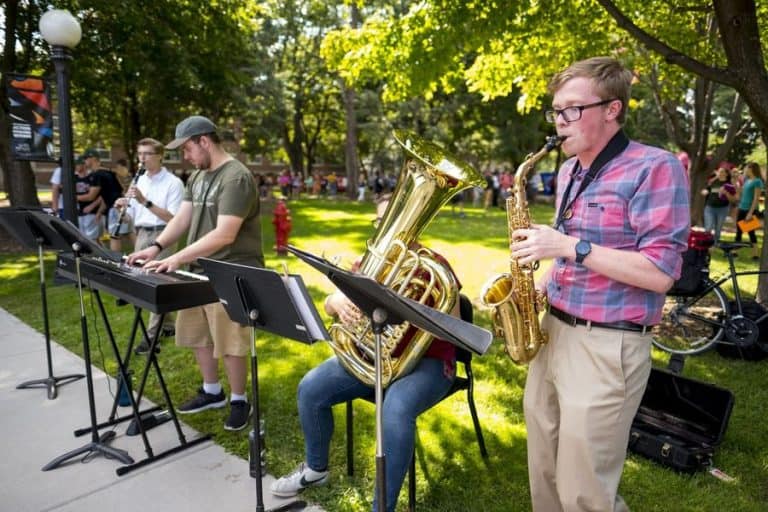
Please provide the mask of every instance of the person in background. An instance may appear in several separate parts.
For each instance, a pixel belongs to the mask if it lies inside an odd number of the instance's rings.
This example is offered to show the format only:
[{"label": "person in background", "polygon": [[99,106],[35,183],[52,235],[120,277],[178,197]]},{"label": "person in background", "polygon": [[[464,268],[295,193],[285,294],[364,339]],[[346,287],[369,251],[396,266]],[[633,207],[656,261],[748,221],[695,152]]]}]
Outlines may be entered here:
[{"label": "person in background", "polygon": [[629,140],[623,131],[633,74],[612,57],[597,57],[577,62],[555,75],[548,85],[553,107],[544,114],[564,139],[561,149],[570,157],[558,171],[555,226],[534,224],[511,233],[511,257],[523,265],[549,259],[553,262],[535,286],[546,294],[550,306],[540,325],[550,339],[529,364],[523,402],[527,433],[529,481],[534,512],[619,511],[629,510],[618,492],[632,421],[638,409],[651,369],[651,327],[660,321],[666,293],[680,274],[689,231],[689,188],[684,169],[677,158],[669,152]]},{"label": "person in background", "polygon": [[[129,264],[145,259],[144,268],[158,272],[172,272],[187,264],[191,272],[202,273],[196,261],[201,257],[263,268],[264,262],[260,216],[260,202],[255,180],[247,168],[223,149],[217,127],[205,116],[190,116],[176,126],[175,139],[166,145],[166,149],[181,149],[184,158],[198,169],[188,180],[181,207],[150,246],[128,256]],[[235,431],[246,428],[252,409],[245,395],[248,369],[247,358],[253,342],[250,329],[231,320],[220,302],[182,310],[176,314],[176,344],[193,349],[203,382],[195,396],[178,407],[179,414],[190,414],[226,406],[227,398],[218,376],[219,358],[223,363],[230,387],[230,411],[224,425],[225,430]],[[187,232],[187,242],[184,248],[162,259],[156,259],[165,248],[172,247]]]},{"label": "person in background", "polygon": [[361,202],[365,200],[366,185],[368,180],[365,172],[361,172],[358,177],[357,196],[356,201]]},{"label": "person in background", "polygon": [[[137,154],[139,162],[139,173],[134,184],[130,185],[124,197],[116,200],[117,209],[125,209],[125,216],[132,221],[135,238],[134,251],[140,251],[152,246],[156,239],[180,208],[184,194],[184,186],[181,180],[162,165],[164,153],[164,145],[154,138],[142,138],[137,145]],[[175,332],[173,314],[165,314],[164,325],[160,326],[160,315],[150,313],[147,333],[150,339],[157,335],[159,328],[161,334],[170,335]],[[143,339],[135,349],[137,354],[146,353],[149,349],[149,340]],[[154,257],[158,259],[168,257],[173,253],[173,247],[165,247]]]},{"label": "person in background", "polygon": [[[735,241],[740,243],[742,239],[742,232],[739,226],[738,221],[744,220],[749,221],[755,216],[760,214],[760,202],[763,188],[764,188],[760,166],[755,162],[749,162],[745,167],[744,175],[745,181],[739,192],[739,196]],[[756,230],[751,230],[748,234],[753,250],[752,260],[760,260],[760,249],[757,242]]]},{"label": "person in background", "polygon": [[715,242],[719,242],[723,225],[729,212],[730,206],[737,198],[737,194],[736,187],[733,185],[730,170],[722,166],[718,168],[714,177],[705,188],[701,190],[701,194],[705,196],[704,219],[704,226],[707,231],[714,234]]},{"label": "person in background", "polygon": [[85,165],[89,173],[93,178],[95,185],[91,192],[98,190],[96,197],[93,197],[94,200],[100,199],[101,201],[97,215],[97,219],[101,225],[100,228],[102,233],[108,233],[108,220],[111,216],[116,219],[116,214],[112,212],[114,206],[114,202],[123,195],[123,189],[115,174],[102,166],[98,153],[95,149],[89,147],[83,154]]},{"label": "person in background", "polygon": [[[118,199],[108,213],[107,222],[108,230],[110,237],[109,243],[111,251],[122,252],[124,245],[128,244],[131,246],[135,246],[135,236],[133,226],[130,221],[131,217],[121,219],[121,212],[124,210],[117,205]],[[121,158],[116,161],[113,173],[117,179],[122,190],[121,195],[125,195],[131,185],[133,178],[127,166],[127,159]]]},{"label": "person in background", "polygon": [[126,193],[132,182],[133,176],[128,168],[128,164],[126,158],[121,158],[116,161],[113,172],[117,178],[121,186],[124,195]]},{"label": "person in background", "polygon": [[78,227],[85,237],[94,241],[98,241],[101,235],[102,224],[100,220],[100,213],[103,202],[100,196],[100,187],[97,176],[93,175],[88,169],[86,165],[85,160],[82,156],[78,156],[74,161],[75,167],[75,190],[77,203],[78,219]]},{"label": "person in background", "polygon": [[57,166],[53,171],[50,179],[51,189],[51,208],[58,217],[63,219],[63,201],[61,175],[62,170],[60,166]]}]

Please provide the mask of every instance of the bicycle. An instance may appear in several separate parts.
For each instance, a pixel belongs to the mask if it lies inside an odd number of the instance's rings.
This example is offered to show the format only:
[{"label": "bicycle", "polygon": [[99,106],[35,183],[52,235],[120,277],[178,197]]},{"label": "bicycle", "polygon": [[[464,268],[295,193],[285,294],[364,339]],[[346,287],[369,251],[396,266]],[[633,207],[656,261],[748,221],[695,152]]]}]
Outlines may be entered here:
[{"label": "bicycle", "polygon": [[[742,276],[768,274],[768,271],[736,271],[733,251],[752,246],[748,243],[736,242],[732,243],[721,243],[717,246],[723,251],[728,261],[730,272],[715,281],[709,278],[703,278],[698,290],[692,293],[684,294],[668,293],[661,322],[652,331],[652,344],[662,350],[673,354],[692,355],[704,352],[714,347],[718,343],[731,344],[740,347],[758,343],[760,334],[758,324],[768,318],[768,312],[763,308],[763,314],[757,318],[745,317],[745,304],[737,279]],[[732,283],[734,297],[732,303],[720,286],[729,281]],[[768,344],[760,344],[763,350],[768,351]]]}]

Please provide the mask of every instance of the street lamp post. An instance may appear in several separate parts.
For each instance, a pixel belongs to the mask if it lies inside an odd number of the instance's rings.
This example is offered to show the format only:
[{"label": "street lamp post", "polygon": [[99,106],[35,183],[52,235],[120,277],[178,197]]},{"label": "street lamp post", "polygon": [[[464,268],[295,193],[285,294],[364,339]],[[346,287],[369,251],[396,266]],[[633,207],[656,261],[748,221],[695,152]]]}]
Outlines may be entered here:
[{"label": "street lamp post", "polygon": [[60,143],[61,183],[62,187],[63,209],[64,218],[78,225],[78,218],[76,204],[72,126],[69,93],[69,62],[72,58],[71,51],[80,41],[82,33],[80,25],[76,18],[68,11],[53,9],[44,13],[39,22],[39,26],[42,36],[52,48],[51,56],[56,70],[57,85]]}]

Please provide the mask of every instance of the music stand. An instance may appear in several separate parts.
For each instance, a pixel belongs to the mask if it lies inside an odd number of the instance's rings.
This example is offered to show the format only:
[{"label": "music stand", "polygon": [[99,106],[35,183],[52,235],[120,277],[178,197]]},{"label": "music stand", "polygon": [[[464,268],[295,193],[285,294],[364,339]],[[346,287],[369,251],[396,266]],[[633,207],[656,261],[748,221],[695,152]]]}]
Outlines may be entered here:
[{"label": "music stand", "polygon": [[[208,277],[230,318],[237,323],[251,327],[253,335],[251,350],[252,391],[254,406],[253,420],[255,444],[252,455],[257,461],[256,467],[261,471],[260,415],[258,381],[258,369],[255,345],[257,329],[309,344],[321,339],[330,339],[300,276],[279,274],[272,270],[219,261],[207,258],[198,258],[198,262]],[[261,474],[256,479],[257,512],[264,512]],[[270,510],[279,510],[285,507]]]},{"label": "music stand", "polygon": [[399,324],[405,321],[441,339],[480,355],[484,354],[490,346],[492,339],[491,332],[474,325],[433,309],[409,298],[400,295],[369,277],[345,271],[324,259],[289,245],[286,249],[323,273],[365,314],[370,318],[375,346],[375,376],[376,474],[378,506],[380,510],[386,510],[386,492],[385,470],[386,464],[383,446],[383,434],[381,405],[383,400],[383,390],[381,372],[381,334],[387,325]]},{"label": "music stand", "polygon": [[17,385],[16,389],[24,389],[45,387],[47,391],[47,398],[51,400],[56,398],[58,393],[57,386],[66,384],[84,378],[84,374],[73,374],[54,377],[53,370],[50,333],[43,253],[43,249],[56,250],[70,250],[69,245],[54,232],[46,231],[45,224],[35,222],[35,213],[42,215],[47,215],[43,210],[20,208],[1,208],[0,213],[0,222],[6,229],[21,245],[33,250],[37,249],[40,274],[40,289],[44,328],[46,358],[48,374],[46,378],[30,380]]},{"label": "music stand", "polygon": [[[85,237],[73,223],[48,215],[36,215],[36,219],[45,227],[69,244],[74,253],[80,310],[81,335],[83,344],[92,438],[90,443],[57,457],[42,468],[43,472],[54,469],[71,458],[92,452],[100,453],[109,458],[114,458],[126,464],[132,464],[134,461],[125,450],[113,448],[105,444],[115,437],[114,431],[106,432],[103,436],[99,436],[97,426],[89,341],[87,326],[87,319],[84,305],[82,276],[80,270],[81,254],[90,254],[112,259],[119,258]],[[127,378],[121,367],[123,382],[127,382]]]}]

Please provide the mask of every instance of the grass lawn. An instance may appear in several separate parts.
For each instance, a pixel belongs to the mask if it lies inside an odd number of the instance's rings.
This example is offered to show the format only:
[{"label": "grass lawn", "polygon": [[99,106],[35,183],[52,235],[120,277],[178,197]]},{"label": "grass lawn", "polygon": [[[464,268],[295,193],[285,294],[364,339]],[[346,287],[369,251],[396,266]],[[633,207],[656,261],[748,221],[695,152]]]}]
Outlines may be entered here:
[{"label": "grass lawn", "polygon": [[[512,363],[497,340],[485,356],[475,358],[476,399],[490,457],[485,461],[480,457],[465,396],[460,392],[420,417],[418,432],[417,495],[419,511],[522,511],[530,509],[526,460],[526,434],[521,406],[526,369]],[[631,508],[638,511],[768,511],[768,446],[763,420],[768,414],[768,400],[766,363],[731,361],[713,352],[687,359],[684,375],[730,389],[737,399],[723,445],[716,452],[715,465],[736,479],[728,484],[703,473],[691,476],[674,473],[638,456],[629,456],[619,490]],[[296,387],[302,375],[333,353],[324,342],[309,346],[262,333],[257,336],[262,412],[266,422],[268,470],[278,476],[291,470],[303,457],[303,442],[296,411]],[[483,284],[491,277],[508,269],[506,217],[501,210],[486,212],[468,206],[466,218],[455,217],[447,206],[426,229],[420,241],[447,256],[462,281],[463,291],[476,303]],[[366,240],[372,233],[373,204],[309,199],[289,203],[293,220],[292,244],[348,266],[364,249]],[[337,432],[332,444],[330,485],[307,491],[304,497],[331,511],[369,511],[375,474],[374,455],[374,407],[361,402],[355,405],[356,476],[346,477],[343,405],[336,410]],[[0,254],[0,306],[42,331],[36,254]],[[48,286],[48,300],[52,339],[81,354],[78,300],[74,286]],[[159,358],[170,393],[177,404],[194,392],[200,381],[192,354],[164,340]],[[267,267],[302,274],[318,307],[332,286],[323,275],[292,257],[277,257],[272,249],[274,235],[270,217],[262,218]],[[236,455],[247,458],[247,431],[232,434],[223,430],[223,411],[209,411],[183,419],[195,428],[213,434],[214,440]],[[114,375],[117,369],[93,301],[88,297],[88,314],[94,363]],[[133,313],[130,307],[118,307],[105,295],[113,330],[125,346]],[[553,208],[537,204],[531,212],[537,222],[550,223]],[[712,275],[718,275],[726,269],[720,253],[713,251]],[[147,394],[156,402],[162,399],[152,374]],[[489,313],[476,309],[476,323],[489,328]],[[654,365],[665,367],[668,355],[653,350]],[[46,254],[47,276],[53,275],[54,254]],[[398,510],[405,510],[407,490],[402,491]],[[740,268],[753,267],[752,260],[738,259]],[[741,283],[754,294],[756,280]],[[135,372],[144,358],[133,358]]]}]

